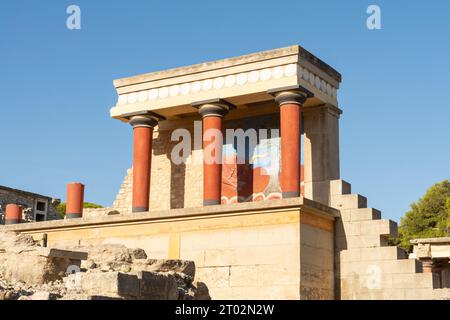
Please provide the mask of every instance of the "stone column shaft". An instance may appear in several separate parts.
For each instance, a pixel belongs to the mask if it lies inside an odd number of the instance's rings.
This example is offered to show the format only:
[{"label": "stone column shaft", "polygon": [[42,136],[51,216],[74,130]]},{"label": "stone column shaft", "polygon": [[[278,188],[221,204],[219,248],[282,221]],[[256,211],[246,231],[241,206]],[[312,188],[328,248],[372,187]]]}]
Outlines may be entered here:
[{"label": "stone column shaft", "polygon": [[133,149],[133,180],[132,203],[132,212],[145,212],[149,210],[150,191],[151,171],[152,147],[153,130],[158,121],[154,118],[145,116],[135,116],[130,119],[130,123],[133,127],[133,134],[134,138]]},{"label": "stone column shaft", "polygon": [[6,206],[5,223],[6,225],[13,224],[19,224],[22,216],[22,209],[19,205],[15,204],[9,204]]},{"label": "stone column shaft", "polygon": [[192,104],[197,107],[203,119],[203,202],[204,206],[213,205],[221,204],[222,167],[223,130],[223,119],[230,109],[235,107],[225,101],[220,99],[215,99]]},{"label": "stone column shaft", "polygon": [[281,144],[281,161],[280,184],[283,198],[300,197],[301,169],[301,129],[302,107],[307,98],[313,95],[304,88],[298,87],[282,88],[268,91],[275,96],[275,100],[278,104],[280,108],[280,122]]},{"label": "stone column shaft", "polygon": [[84,201],[84,190],[85,186],[80,183],[69,183],[67,186],[66,209],[66,217],[70,219],[73,218],[78,218],[82,217]]}]

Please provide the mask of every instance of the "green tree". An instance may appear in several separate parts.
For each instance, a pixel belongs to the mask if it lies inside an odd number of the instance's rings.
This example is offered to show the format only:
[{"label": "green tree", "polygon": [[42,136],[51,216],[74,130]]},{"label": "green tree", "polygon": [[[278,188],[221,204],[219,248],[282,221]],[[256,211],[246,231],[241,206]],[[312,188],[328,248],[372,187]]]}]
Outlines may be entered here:
[{"label": "green tree", "polygon": [[[64,218],[66,210],[66,203],[62,202],[57,206],[57,210],[60,217],[63,218]],[[103,206],[93,203],[88,202],[84,202],[83,207],[86,208],[103,208]]]},{"label": "green tree", "polygon": [[411,210],[407,212],[400,222],[398,244],[407,251],[410,251],[412,247],[409,241],[412,239],[421,238],[439,237],[450,236],[450,182],[447,180],[437,183],[427,190],[426,194],[416,202],[411,204]]}]

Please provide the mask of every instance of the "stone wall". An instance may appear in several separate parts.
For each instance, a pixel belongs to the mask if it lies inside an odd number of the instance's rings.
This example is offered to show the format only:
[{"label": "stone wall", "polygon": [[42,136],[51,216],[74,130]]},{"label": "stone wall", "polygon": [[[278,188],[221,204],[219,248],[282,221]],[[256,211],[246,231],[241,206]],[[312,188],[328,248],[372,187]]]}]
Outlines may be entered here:
[{"label": "stone wall", "polygon": [[187,209],[177,209],[139,214],[77,219],[5,227],[6,230],[14,230],[40,239],[46,232],[49,246],[64,247],[98,245],[108,243],[142,248],[154,259],[178,259],[194,261],[197,268],[195,280],[205,283],[212,299],[333,299],[333,219],[336,212],[317,203],[301,198],[290,199],[243,203]]},{"label": "stone wall", "polygon": [[44,196],[32,193],[14,189],[0,186],[0,224],[4,224],[4,217],[7,204],[17,204],[23,208],[23,212],[22,221],[25,222],[34,221],[35,206],[37,200],[47,202],[47,220],[52,220],[60,218],[57,211],[57,205],[61,202],[57,199],[53,199],[49,197]]}]

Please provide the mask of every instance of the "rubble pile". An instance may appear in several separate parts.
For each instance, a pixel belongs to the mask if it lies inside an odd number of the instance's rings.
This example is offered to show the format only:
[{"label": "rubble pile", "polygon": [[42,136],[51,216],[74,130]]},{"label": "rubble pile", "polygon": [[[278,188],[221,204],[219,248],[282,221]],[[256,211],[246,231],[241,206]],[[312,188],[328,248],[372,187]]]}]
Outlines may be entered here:
[{"label": "rubble pile", "polygon": [[30,236],[20,235],[13,233],[0,233],[0,300],[65,300],[80,299],[85,300],[108,299],[167,300],[205,300],[210,299],[206,285],[195,281],[195,265],[193,261],[175,260],[160,260],[148,258],[146,252],[142,249],[136,248],[130,249],[123,245],[111,244],[72,247],[68,248],[44,248]]}]

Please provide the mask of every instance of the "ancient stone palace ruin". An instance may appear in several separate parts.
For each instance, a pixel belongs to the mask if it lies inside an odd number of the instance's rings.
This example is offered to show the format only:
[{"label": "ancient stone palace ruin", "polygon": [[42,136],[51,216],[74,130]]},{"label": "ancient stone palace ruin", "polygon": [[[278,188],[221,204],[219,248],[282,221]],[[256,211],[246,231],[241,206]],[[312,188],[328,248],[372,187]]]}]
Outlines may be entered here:
[{"label": "ancient stone palace ruin", "polygon": [[[397,235],[397,223],[382,218],[380,211],[367,207],[367,198],[352,191],[351,185],[340,178],[339,135],[339,120],[342,114],[338,101],[338,92],[341,81],[341,74],[299,45],[227,59],[129,77],[113,81],[118,95],[117,104],[110,109],[111,117],[129,126],[134,145],[133,168],[129,169],[114,204],[109,208],[82,210],[82,184],[71,185],[68,195],[68,216],[64,220],[8,225],[0,229],[31,237],[36,241],[46,238],[46,247],[86,252],[97,246],[116,245],[143,250],[148,258],[127,265],[104,270],[114,285],[108,289],[114,297],[150,297],[151,293],[128,295],[117,294],[121,279],[132,278],[146,288],[152,285],[144,279],[155,275],[133,275],[133,271],[146,272],[134,265],[152,265],[150,258],[159,261],[190,261],[196,266],[184,291],[203,289],[202,297],[209,296],[213,299],[442,299],[450,297],[448,281],[442,281],[449,269],[448,258],[440,259],[440,270],[434,269],[395,246],[389,246],[388,239]],[[107,281],[100,268],[93,268],[88,283]],[[164,289],[163,298],[177,298],[176,290]],[[108,296],[105,292],[88,292],[84,294]]]}]

